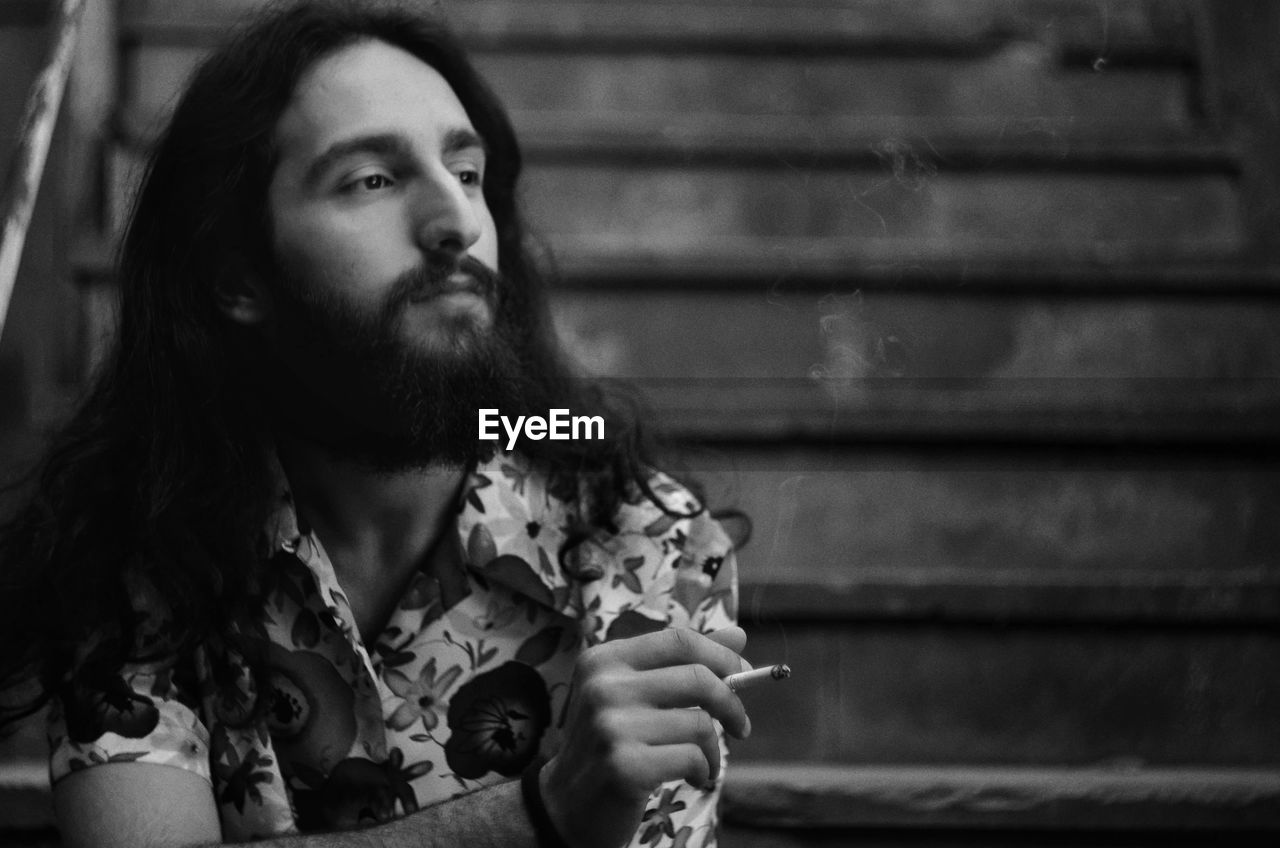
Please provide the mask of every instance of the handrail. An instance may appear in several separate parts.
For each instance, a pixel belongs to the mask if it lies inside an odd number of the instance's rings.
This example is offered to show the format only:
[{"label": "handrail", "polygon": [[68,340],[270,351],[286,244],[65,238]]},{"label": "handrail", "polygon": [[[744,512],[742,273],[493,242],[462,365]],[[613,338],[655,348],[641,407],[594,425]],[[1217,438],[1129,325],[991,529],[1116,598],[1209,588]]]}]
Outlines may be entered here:
[{"label": "handrail", "polygon": [[31,87],[20,128],[18,144],[0,196],[0,209],[3,213],[3,228],[0,232],[0,336],[3,331],[33,210],[46,163],[49,149],[74,55],[81,17],[87,0],[61,0],[53,31],[52,47],[48,62]]}]

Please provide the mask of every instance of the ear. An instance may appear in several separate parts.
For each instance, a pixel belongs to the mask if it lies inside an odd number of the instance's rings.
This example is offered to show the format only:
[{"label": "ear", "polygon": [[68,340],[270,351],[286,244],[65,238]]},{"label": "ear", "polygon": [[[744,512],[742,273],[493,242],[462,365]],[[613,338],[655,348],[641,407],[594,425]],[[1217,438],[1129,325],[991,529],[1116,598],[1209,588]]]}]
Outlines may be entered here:
[{"label": "ear", "polygon": [[262,323],[271,313],[271,300],[264,285],[256,278],[244,278],[233,281],[223,281],[218,284],[216,290],[216,299],[218,307],[223,314],[231,320],[242,325],[251,326]]}]

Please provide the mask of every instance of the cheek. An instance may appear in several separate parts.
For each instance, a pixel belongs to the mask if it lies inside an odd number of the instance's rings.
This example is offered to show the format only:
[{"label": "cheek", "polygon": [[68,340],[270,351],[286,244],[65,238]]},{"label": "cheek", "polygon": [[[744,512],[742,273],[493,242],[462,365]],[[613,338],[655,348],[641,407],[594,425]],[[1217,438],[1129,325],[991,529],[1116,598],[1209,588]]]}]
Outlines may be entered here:
[{"label": "cheek", "polygon": [[313,285],[339,289],[349,295],[364,291],[375,292],[387,280],[394,279],[410,258],[398,254],[388,235],[392,230],[391,225],[359,224],[330,220],[318,216],[296,215],[286,217],[276,227],[274,246],[277,259],[291,278],[304,280]]}]

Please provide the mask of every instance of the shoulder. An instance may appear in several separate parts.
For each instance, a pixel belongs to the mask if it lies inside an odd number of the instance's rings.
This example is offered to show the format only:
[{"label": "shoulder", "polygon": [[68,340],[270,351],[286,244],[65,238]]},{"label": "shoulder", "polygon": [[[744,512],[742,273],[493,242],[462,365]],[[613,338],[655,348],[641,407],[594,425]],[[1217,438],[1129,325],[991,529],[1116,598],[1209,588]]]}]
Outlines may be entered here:
[{"label": "shoulder", "polygon": [[621,638],[665,627],[690,627],[707,633],[737,622],[737,574],[734,544],[729,534],[692,490],[664,472],[652,471],[642,485],[637,484],[617,509],[612,527],[594,529],[566,562],[591,580],[583,594],[587,610],[595,609],[600,617],[599,639]]},{"label": "shoulder", "polygon": [[487,577],[583,619],[589,642],[619,638],[669,626],[714,630],[736,621],[737,583],[733,543],[729,535],[689,488],[664,472],[654,471],[629,487],[606,522],[587,520],[592,481],[584,475],[560,475],[521,455],[502,453],[475,468],[464,485],[457,528],[470,562]]}]

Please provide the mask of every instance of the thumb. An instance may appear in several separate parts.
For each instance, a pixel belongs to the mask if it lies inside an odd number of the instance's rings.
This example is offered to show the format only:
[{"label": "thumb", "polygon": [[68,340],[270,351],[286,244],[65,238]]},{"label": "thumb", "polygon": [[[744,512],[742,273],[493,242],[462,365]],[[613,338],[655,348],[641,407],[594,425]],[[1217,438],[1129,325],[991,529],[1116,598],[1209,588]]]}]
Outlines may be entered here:
[{"label": "thumb", "polygon": [[743,653],[747,640],[746,632],[740,627],[732,626],[727,628],[705,634],[707,638],[739,654]]}]

